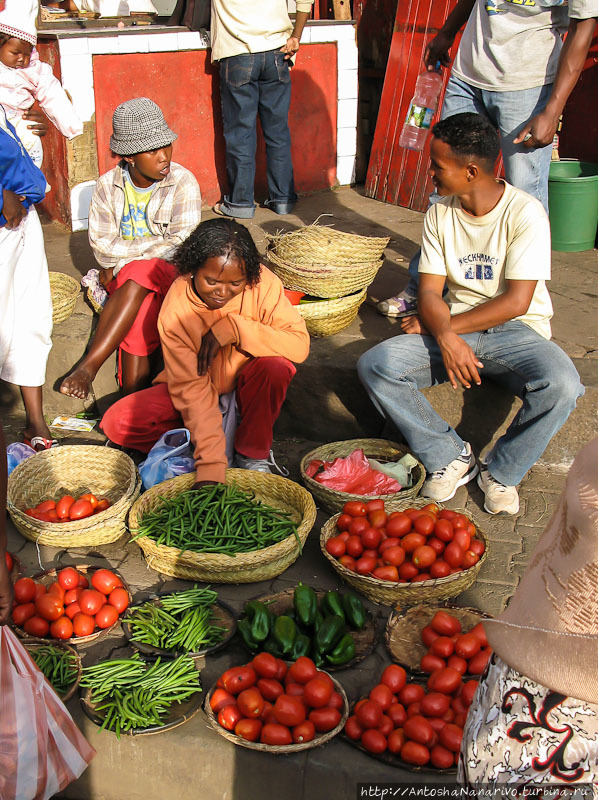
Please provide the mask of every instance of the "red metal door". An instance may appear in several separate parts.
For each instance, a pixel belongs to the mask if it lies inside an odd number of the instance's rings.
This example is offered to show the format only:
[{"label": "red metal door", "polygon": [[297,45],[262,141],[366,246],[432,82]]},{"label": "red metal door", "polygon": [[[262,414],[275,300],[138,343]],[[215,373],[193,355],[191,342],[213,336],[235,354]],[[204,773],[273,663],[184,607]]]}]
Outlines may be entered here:
[{"label": "red metal door", "polygon": [[[398,141],[418,75],[424,70],[423,55],[427,42],[436,34],[454,5],[456,0],[399,0],[383,90],[366,180],[366,195],[385,202],[422,211],[426,210],[432,186],[427,174],[429,159],[429,139],[423,151],[419,152],[400,147]],[[443,87],[439,110],[450,70],[443,70]],[[451,52],[456,53],[460,37],[457,38]]]}]

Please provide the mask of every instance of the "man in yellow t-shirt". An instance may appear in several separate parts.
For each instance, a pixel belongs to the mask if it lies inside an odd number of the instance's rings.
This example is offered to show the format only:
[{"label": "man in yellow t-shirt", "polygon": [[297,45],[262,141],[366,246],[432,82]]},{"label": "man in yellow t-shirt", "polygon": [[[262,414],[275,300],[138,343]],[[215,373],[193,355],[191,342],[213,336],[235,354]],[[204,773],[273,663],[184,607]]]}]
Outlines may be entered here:
[{"label": "man in yellow t-shirt", "polygon": [[[405,335],[389,339],[366,352],[358,361],[358,373],[376,407],[397,426],[429,474],[421,494],[441,502],[453,497],[458,487],[478,476],[487,512],[516,514],[519,509],[517,486],[568,417],[584,390],[571,359],[550,339],[552,306],[545,282],[550,276],[550,234],[548,220],[540,201],[494,177],[494,165],[500,149],[498,133],[487,119],[475,113],[462,113],[439,122],[432,131],[430,176],[442,199],[427,211],[424,227],[417,315],[404,324]],[[523,399],[523,407],[479,468],[470,446],[437,414],[419,390],[448,380],[454,388],[480,384],[482,375],[496,381]],[[445,281],[448,288],[447,302],[442,298]]]}]

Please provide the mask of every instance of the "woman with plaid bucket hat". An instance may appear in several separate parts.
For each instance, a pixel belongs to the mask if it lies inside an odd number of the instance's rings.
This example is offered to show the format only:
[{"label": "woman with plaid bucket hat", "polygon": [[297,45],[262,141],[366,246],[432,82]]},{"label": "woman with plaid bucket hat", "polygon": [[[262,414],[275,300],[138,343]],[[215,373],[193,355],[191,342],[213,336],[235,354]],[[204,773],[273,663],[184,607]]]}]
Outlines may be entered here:
[{"label": "woman with plaid bucket hat", "polygon": [[124,395],[149,386],[160,350],[157,320],[162,302],[176,275],[176,270],[169,260],[176,249],[199,224],[201,216],[201,193],[195,177],[188,170],[172,161],[172,145],[178,136],[168,126],[160,108],[149,98],[136,98],[120,104],[113,114],[113,133],[110,140],[111,151],[123,158],[118,165],[98,179],[91,203],[89,218],[89,240],[100,269],[100,281],[109,294],[88,352],[61,384],[60,393],[83,399],[87,397],[98,369],[118,347],[119,353],[118,366],[119,382]]},{"label": "woman with plaid bucket hat", "polygon": [[458,779],[469,787],[525,785],[587,785],[588,793],[583,797],[598,797],[598,437],[579,452],[571,468],[556,511],[531,555],[529,566],[505,612],[496,619],[484,621],[487,637],[494,653],[470,706],[463,735]]}]

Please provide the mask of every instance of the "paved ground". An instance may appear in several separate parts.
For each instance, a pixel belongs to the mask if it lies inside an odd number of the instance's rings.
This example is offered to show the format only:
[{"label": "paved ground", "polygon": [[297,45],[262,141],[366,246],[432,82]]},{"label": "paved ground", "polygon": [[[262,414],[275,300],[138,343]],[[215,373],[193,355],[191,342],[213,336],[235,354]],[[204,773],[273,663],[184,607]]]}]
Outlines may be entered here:
[{"label": "paved ground", "polygon": [[[404,772],[374,761],[339,740],[297,756],[276,758],[234,747],[211,730],[202,714],[175,731],[159,736],[116,739],[111,734],[101,733],[82,715],[75,698],[68,706],[99,754],[85,774],[64,793],[64,797],[86,800],[152,800],[174,792],[179,800],[201,796],[209,800],[252,800],[267,793],[288,800],[343,800],[357,796],[357,783],[368,781],[417,783],[435,778]],[[302,198],[293,217],[282,218],[260,209],[250,227],[261,249],[267,233],[311,223],[322,214],[321,223],[334,223],[340,230],[391,237],[384,265],[371,288],[371,297],[351,327],[331,338],[314,340],[309,360],[300,367],[276,430],[275,454],[297,480],[299,457],[318,443],[381,433],[382,425],[354,376],[355,359],[367,348],[398,331],[396,324],[376,314],[372,302],[405,286],[407,261],[418,246],[423,215],[364,198],[358,190],[345,189]],[[461,488],[450,506],[465,507],[488,536],[491,551],[477,583],[458,598],[459,604],[475,606],[491,614],[499,613],[516,587],[534,545],[553,511],[567,468],[578,448],[598,434],[596,403],[598,387],[598,333],[596,326],[598,256],[595,251],[578,254],[554,254],[551,290],[555,307],[554,337],[576,362],[587,390],[577,409],[521,486],[522,507],[518,518],[493,518],[482,511],[480,490]],[[10,525],[9,544],[29,571],[66,563],[95,563],[119,568],[139,598],[149,591],[183,585],[148,569],[137,546],[122,540],[107,547],[62,550],[29,544]],[[476,453],[485,449],[516,410],[518,404],[493,385],[463,393],[444,386],[429,391],[432,402],[473,443]],[[44,399],[47,417],[80,411],[83,405],[55,392],[57,382],[83,352],[92,326],[92,311],[79,298],[73,317],[55,328]],[[217,587],[222,598],[240,612],[246,599],[296,585],[298,579],[321,588],[338,586],[337,577],[320,555],[317,533],[327,516],[321,512],[301,558],[277,580],[256,584]],[[45,231],[50,269],[80,276],[94,263],[84,234],[69,235],[49,224]],[[389,658],[381,639],[374,653],[354,669],[338,674],[352,700],[373,683]],[[235,646],[207,661],[201,680],[207,689],[226,666],[242,661],[242,650]],[[115,390],[113,363],[104,366],[94,385],[99,407],[105,408]],[[125,641],[117,635],[84,649],[85,663],[93,663],[122,648]],[[17,440],[23,423],[22,410],[17,403],[3,424],[8,442]],[[382,635],[389,608],[372,605]],[[102,441],[101,434],[93,432],[86,441]]]}]

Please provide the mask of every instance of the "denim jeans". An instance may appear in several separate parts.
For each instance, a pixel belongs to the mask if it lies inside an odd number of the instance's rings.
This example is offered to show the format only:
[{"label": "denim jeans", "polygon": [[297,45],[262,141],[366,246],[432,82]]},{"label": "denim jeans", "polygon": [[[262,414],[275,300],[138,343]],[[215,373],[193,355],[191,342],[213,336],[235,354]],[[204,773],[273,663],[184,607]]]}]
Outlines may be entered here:
[{"label": "denim jeans", "polygon": [[222,205],[224,212],[239,218],[253,218],[255,209],[254,196],[256,136],[256,117],[259,115],[266,145],[268,196],[266,204],[279,213],[289,213],[296,201],[290,148],[291,144],[288,117],[291,94],[290,69],[283,52],[273,51],[238,55],[220,60],[220,84],[224,134],[226,149],[226,166],[230,193],[224,197]]},{"label": "denim jeans", "polygon": [[[489,378],[521,398],[523,405],[506,432],[498,441],[487,458],[490,475],[505,485],[517,485],[540,457],[551,439],[566,421],[584,390],[573,363],[559,346],[541,336],[521,321],[513,320],[489,330],[461,335],[484,366],[480,373],[483,382]],[[419,390],[448,380],[438,345],[432,336],[402,335],[382,342],[362,355],[357,364],[358,375],[375,405],[401,432],[411,448],[429,473],[445,467],[461,453],[465,442],[434,410]]]},{"label": "denim jeans", "polygon": [[[440,118],[444,119],[459,113],[474,112],[487,117],[500,132],[504,170],[506,179],[509,183],[537,198],[548,212],[548,180],[552,149],[552,143],[544,147],[529,148],[522,144],[514,144],[513,140],[527,121],[545,108],[552,88],[551,84],[525,90],[504,92],[479,89],[451,75],[448,81]],[[419,283],[418,269],[421,250],[410,261],[408,270],[409,280],[405,291],[412,296],[417,296]],[[430,196],[430,206],[439,199],[439,195],[434,191]]]}]

